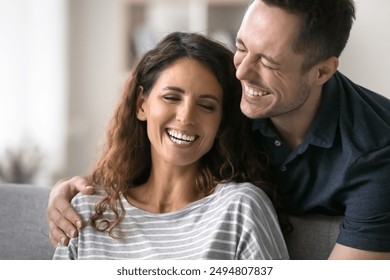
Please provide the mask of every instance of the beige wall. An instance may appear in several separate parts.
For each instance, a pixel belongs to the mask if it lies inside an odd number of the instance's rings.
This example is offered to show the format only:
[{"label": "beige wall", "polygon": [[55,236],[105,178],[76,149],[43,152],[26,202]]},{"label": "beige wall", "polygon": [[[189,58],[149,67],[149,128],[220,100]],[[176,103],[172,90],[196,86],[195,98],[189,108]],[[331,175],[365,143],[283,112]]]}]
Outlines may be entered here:
[{"label": "beige wall", "polygon": [[357,14],[357,18],[352,29],[350,39],[346,48],[341,57],[339,69],[357,83],[369,88],[389,98],[390,98],[390,85],[389,81],[390,65],[390,0],[356,0]]},{"label": "beige wall", "polygon": [[67,113],[69,132],[67,142],[67,166],[62,176],[71,176],[87,172],[97,153],[97,146],[104,133],[105,128],[119,94],[123,76],[121,72],[121,21],[120,0],[69,0],[69,98],[68,115]]}]

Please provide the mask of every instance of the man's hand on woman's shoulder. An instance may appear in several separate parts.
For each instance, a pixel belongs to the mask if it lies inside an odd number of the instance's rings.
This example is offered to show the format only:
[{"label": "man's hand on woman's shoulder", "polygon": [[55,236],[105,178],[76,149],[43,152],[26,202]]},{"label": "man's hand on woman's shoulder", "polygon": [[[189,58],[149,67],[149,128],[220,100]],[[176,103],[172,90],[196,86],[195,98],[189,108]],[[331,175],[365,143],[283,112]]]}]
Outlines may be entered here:
[{"label": "man's hand on woman's shoulder", "polygon": [[53,247],[56,247],[59,242],[64,245],[68,245],[70,238],[77,237],[79,228],[83,227],[82,219],[72,207],[70,202],[75,195],[79,192],[86,194],[91,194],[95,191],[93,187],[88,185],[86,179],[80,176],[76,176],[68,180],[60,180],[52,188],[49,198],[47,210],[47,217],[49,228],[49,235],[50,241]]}]

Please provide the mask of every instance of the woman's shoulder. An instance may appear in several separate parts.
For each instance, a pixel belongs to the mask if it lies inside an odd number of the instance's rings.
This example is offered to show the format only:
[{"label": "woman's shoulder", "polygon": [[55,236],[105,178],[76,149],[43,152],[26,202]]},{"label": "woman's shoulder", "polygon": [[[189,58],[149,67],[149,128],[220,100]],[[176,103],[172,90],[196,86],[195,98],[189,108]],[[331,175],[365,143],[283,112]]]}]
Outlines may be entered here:
[{"label": "woman's shoulder", "polygon": [[260,188],[249,182],[244,182],[240,183],[234,182],[229,182],[227,183],[222,183],[218,185],[218,187],[221,192],[228,193],[242,194],[253,193],[257,193],[261,196],[266,196],[265,192]]},{"label": "woman's shoulder", "polygon": [[77,210],[85,210],[90,209],[95,207],[96,202],[102,198],[103,198],[105,193],[103,188],[99,186],[95,186],[95,192],[92,194],[87,195],[80,192],[72,199],[72,206]]},{"label": "woman's shoulder", "polygon": [[228,183],[223,183],[218,186],[218,191],[221,196],[228,196],[235,200],[254,202],[260,202],[268,204],[272,204],[270,200],[266,193],[260,188],[249,182],[238,183],[236,182],[230,182]]}]

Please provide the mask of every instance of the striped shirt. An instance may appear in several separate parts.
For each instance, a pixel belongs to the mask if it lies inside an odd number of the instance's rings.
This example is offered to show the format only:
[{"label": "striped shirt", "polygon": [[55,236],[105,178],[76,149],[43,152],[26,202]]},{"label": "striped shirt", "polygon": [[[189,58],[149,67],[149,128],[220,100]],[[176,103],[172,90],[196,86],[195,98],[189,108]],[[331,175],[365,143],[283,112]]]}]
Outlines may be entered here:
[{"label": "striped shirt", "polygon": [[87,225],[79,231],[79,236],[70,240],[68,247],[58,245],[54,255],[54,259],[195,259],[212,259],[223,260],[246,259],[289,259],[288,253],[273,206],[266,194],[260,189],[249,183],[229,183],[218,185],[212,194],[176,211],[167,213],[157,214],[141,210],[129,204],[122,194],[121,199],[127,214],[117,228],[121,235],[119,239],[111,238],[107,233],[94,230],[89,224],[89,219],[94,212],[95,203],[103,194],[87,195],[79,194],[72,200],[72,204],[85,221]]}]

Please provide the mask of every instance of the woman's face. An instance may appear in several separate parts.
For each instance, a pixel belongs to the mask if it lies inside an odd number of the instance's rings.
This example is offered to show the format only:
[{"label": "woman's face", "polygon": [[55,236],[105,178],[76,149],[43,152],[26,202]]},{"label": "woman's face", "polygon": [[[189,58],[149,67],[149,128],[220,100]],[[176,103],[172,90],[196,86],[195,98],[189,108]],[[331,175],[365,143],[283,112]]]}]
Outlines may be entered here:
[{"label": "woman's face", "polygon": [[222,117],[222,107],[223,89],[214,75],[206,66],[193,59],[183,58],[176,61],[160,73],[159,77],[148,96],[139,95],[137,116],[139,120],[146,121],[147,125],[147,132],[151,145],[152,161],[154,165],[158,162],[168,163],[172,165],[183,166],[194,164],[212,148]]}]

